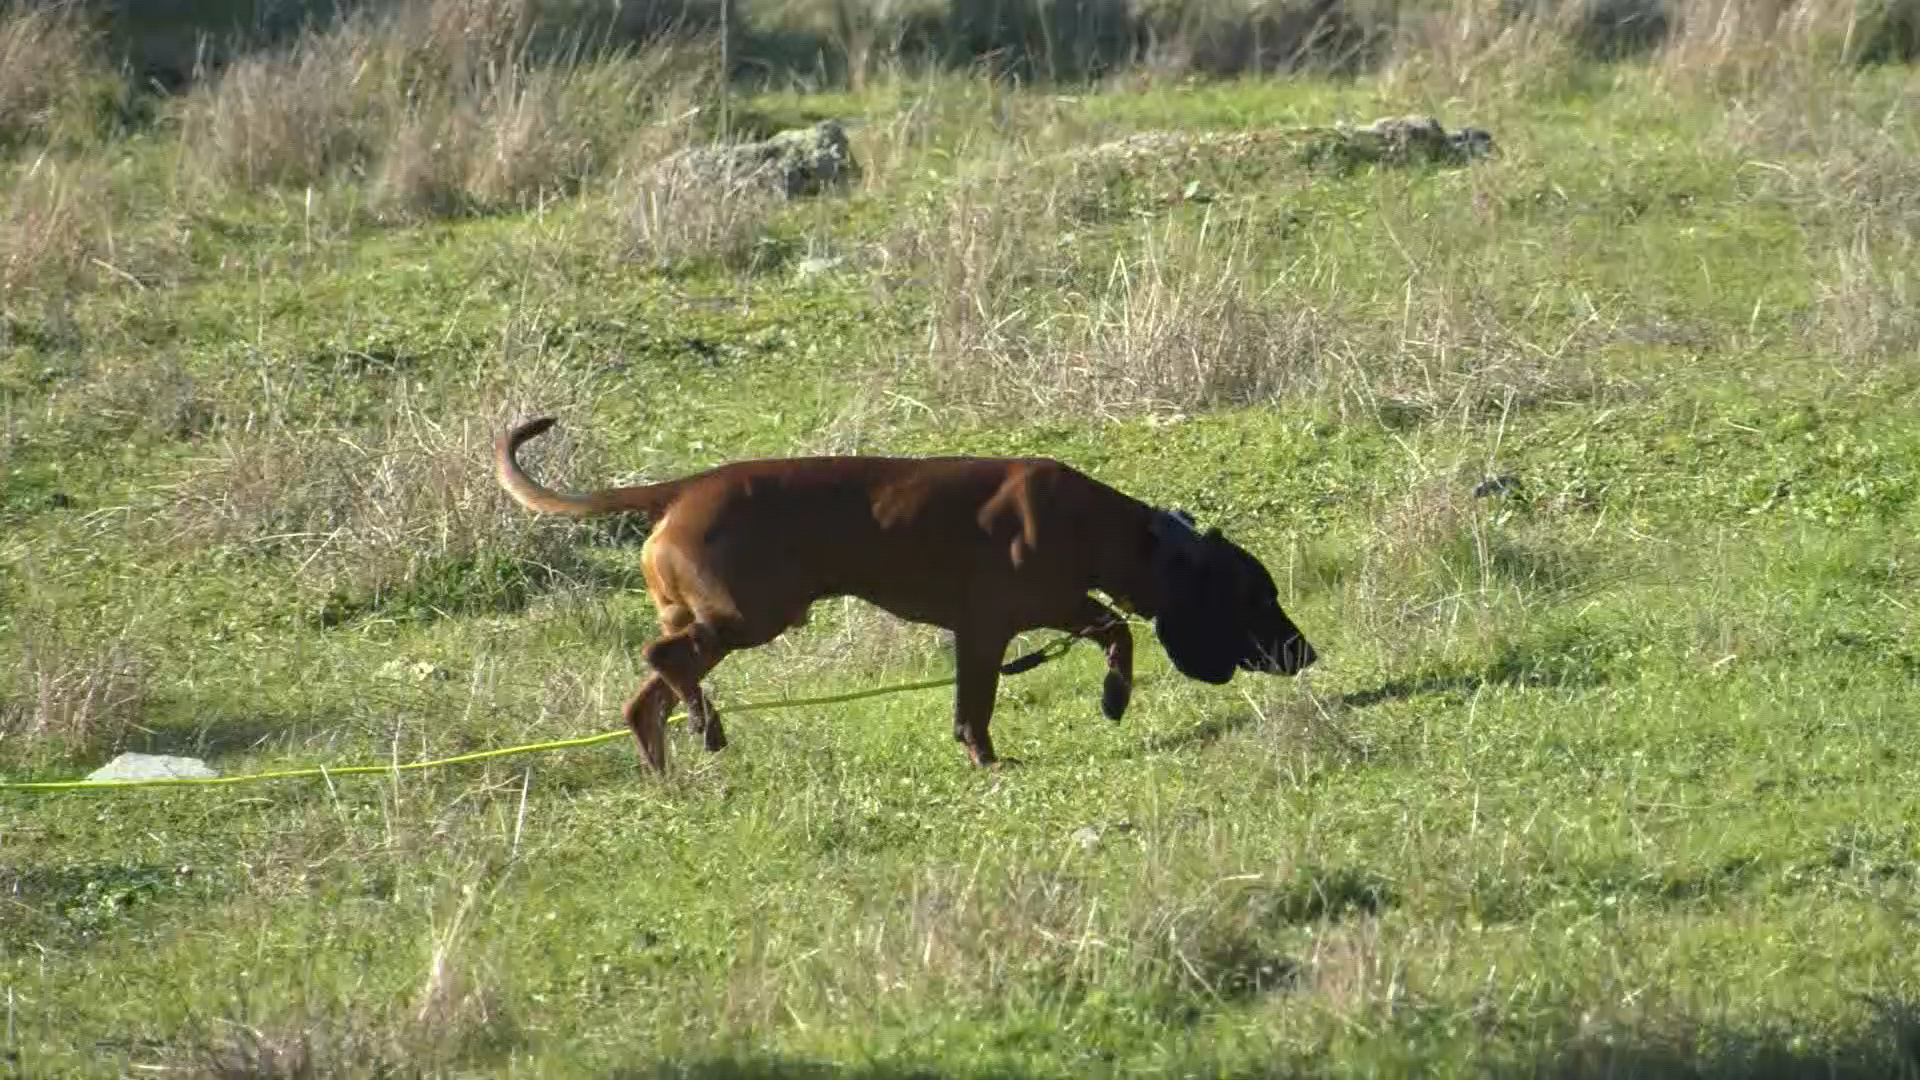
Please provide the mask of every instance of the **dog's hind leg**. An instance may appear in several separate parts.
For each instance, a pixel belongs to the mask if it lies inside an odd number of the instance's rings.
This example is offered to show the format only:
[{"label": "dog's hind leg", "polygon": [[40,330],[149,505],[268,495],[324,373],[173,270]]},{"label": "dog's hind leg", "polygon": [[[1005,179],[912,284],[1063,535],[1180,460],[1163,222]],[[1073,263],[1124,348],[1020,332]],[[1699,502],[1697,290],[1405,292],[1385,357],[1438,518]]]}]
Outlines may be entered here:
[{"label": "dog's hind leg", "polygon": [[[702,737],[705,748],[710,752],[718,752],[726,747],[727,741],[718,715],[705,695],[703,688],[696,684],[690,697],[686,698],[688,732]],[[663,631],[670,634],[686,630],[692,626],[695,620],[691,612],[683,606],[671,605],[661,608],[660,620]]]},{"label": "dog's hind leg", "polygon": [[1010,635],[961,630],[955,635],[956,681],[954,735],[966,748],[975,766],[992,766],[996,761],[989,730],[1002,660]]},{"label": "dog's hind leg", "polygon": [[701,689],[701,680],[729,651],[711,628],[697,622],[686,608],[676,605],[661,605],[663,635],[644,648],[643,655],[653,671],[623,709],[624,718],[635,736],[644,761],[655,773],[666,770],[665,723],[677,698],[688,706],[689,729],[702,734],[708,751],[722,750],[727,744],[717,716]]},{"label": "dog's hind leg", "polygon": [[687,724],[689,732],[702,736],[704,748],[710,752],[718,752],[728,745],[719,715],[706,697],[703,688],[696,686],[691,698],[687,700],[688,715]]},{"label": "dog's hind leg", "polygon": [[666,765],[666,745],[664,724],[673,704],[675,693],[671,686],[657,673],[651,674],[624,707],[623,716],[635,736],[644,761],[651,770],[657,773],[664,772]]},{"label": "dog's hind leg", "polygon": [[700,685],[702,680],[731,650],[723,641],[721,633],[706,624],[694,621],[682,628],[668,633],[647,646],[643,654],[656,675],[688,706],[688,729],[702,733],[707,751],[714,752],[724,749],[727,744],[718,714],[706,699]]}]

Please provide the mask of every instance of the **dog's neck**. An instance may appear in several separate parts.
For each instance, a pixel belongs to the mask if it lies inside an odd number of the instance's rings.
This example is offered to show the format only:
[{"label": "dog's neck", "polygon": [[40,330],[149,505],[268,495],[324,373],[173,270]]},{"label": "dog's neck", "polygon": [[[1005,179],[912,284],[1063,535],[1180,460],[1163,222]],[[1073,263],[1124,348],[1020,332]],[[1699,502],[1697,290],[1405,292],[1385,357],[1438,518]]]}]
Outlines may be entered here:
[{"label": "dog's neck", "polygon": [[1153,508],[1149,532],[1157,542],[1181,544],[1198,542],[1200,535],[1191,516],[1183,510],[1176,508]]},{"label": "dog's neck", "polygon": [[1176,508],[1161,508],[1138,503],[1138,531],[1121,541],[1126,553],[1102,578],[1098,586],[1123,612],[1143,618],[1153,618],[1173,600],[1167,593],[1168,585],[1157,570],[1166,545],[1199,545],[1200,536],[1190,515]]}]

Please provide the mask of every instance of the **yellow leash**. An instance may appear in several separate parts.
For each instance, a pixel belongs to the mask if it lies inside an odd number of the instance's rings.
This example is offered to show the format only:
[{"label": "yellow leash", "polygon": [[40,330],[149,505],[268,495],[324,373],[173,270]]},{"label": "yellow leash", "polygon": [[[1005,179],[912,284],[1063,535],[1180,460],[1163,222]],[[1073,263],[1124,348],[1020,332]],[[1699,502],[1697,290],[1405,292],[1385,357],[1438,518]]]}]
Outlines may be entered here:
[{"label": "yellow leash", "polygon": [[[630,730],[623,728],[592,735],[475,752],[427,761],[334,767],[320,766],[217,777],[165,777],[148,779],[91,781],[0,782],[0,791],[49,792],[84,790],[108,790],[164,786],[218,786],[269,780],[392,773],[430,769],[544,751],[582,747],[631,736]],[[953,685],[954,676],[823,696],[751,702],[729,706],[724,712],[732,714],[845,703],[875,697]],[[1018,674],[1063,654],[1085,631],[1065,635],[1001,667],[1004,674]]]}]

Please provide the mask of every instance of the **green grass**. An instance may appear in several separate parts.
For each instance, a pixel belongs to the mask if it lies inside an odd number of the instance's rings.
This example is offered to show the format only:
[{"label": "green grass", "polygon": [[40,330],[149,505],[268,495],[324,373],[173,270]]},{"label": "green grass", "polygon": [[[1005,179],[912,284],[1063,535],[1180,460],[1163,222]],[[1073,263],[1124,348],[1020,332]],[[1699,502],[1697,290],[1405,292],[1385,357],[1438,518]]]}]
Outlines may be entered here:
[{"label": "green grass", "polygon": [[[946,691],[738,716],[718,757],[676,733],[670,779],[645,776],[629,742],[435,773],[189,791],[0,795],[0,969],[8,1066],[23,1075],[117,1075],[155,1064],[213,1075],[1912,1075],[1920,1066],[1920,758],[1920,322],[1913,317],[1916,153],[1911,70],[1827,73],[1728,97],[1635,68],[1583,68],[1550,91],[1455,99],[1394,79],[1017,91],[960,78],[888,79],[863,94],[770,95],[744,108],[853,115],[867,178],[847,195],[740,211],[740,234],[663,260],[624,258],[621,176],[528,210],[399,222],[368,214],[355,176],[293,191],[195,189],[167,126],[92,149],[114,244],[75,234],[140,284],[80,261],[0,297],[0,775],[72,778],[126,749],[203,755],[224,771],[413,759],[611,729],[654,629],[630,528],[531,521],[492,490],[486,442],[509,417],[556,411],[563,425],[533,451],[541,475],[576,484],[670,474],[741,456],[805,452],[1053,454],[1152,503],[1185,506],[1261,554],[1324,660],[1303,679],[1183,683],[1141,627],[1141,683],[1123,723],[1101,720],[1093,649],[1002,684],[995,739],[1021,766],[983,774],[950,739]],[[1501,154],[1465,168],[1312,170],[1284,157],[1209,172],[1207,200],[1168,201],[1158,181],[1061,166],[1056,155],[1129,132],[1318,124],[1423,108],[1492,130]],[[947,672],[939,636],[836,601],[786,640],[729,661],[710,682],[719,703],[833,693]],[[1517,478],[1506,495],[1473,496],[1487,476]]]}]

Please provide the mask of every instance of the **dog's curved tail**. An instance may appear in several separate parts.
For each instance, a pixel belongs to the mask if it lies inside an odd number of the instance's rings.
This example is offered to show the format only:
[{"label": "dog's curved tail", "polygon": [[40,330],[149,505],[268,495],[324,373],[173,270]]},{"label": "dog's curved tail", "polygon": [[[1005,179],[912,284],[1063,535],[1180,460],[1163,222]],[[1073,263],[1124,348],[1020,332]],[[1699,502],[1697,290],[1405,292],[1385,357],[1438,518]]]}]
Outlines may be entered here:
[{"label": "dog's curved tail", "polygon": [[535,512],[573,517],[587,517],[619,513],[637,513],[651,520],[658,518],[679,491],[680,483],[672,481],[659,484],[612,488],[580,494],[555,492],[533,480],[519,465],[515,455],[522,444],[544,433],[554,425],[555,418],[545,417],[522,423],[502,433],[495,439],[495,471],[497,481],[517,503]]}]

